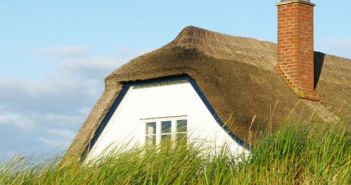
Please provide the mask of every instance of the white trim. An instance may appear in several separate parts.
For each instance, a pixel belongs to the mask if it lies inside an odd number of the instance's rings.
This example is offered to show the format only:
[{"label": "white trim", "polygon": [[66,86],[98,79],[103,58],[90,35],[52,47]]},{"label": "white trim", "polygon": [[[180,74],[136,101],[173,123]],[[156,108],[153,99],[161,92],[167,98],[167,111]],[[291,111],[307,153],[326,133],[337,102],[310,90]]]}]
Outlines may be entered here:
[{"label": "white trim", "polygon": [[[187,120],[187,127],[188,125],[188,117],[185,115],[182,115],[178,116],[172,116],[155,118],[144,118],[140,119],[141,124],[145,125],[144,126],[144,140],[143,144],[145,147],[146,143],[146,135],[147,137],[146,131],[146,127],[147,123],[154,122],[156,122],[156,146],[159,145],[160,145],[162,135],[171,135],[171,139],[173,143],[174,142],[176,141],[177,127],[177,121],[180,120]],[[162,134],[161,132],[162,126],[162,122],[165,121],[171,121],[171,134]],[[181,134],[187,134],[188,136],[188,132],[178,132]]]},{"label": "white trim", "polygon": [[188,115],[180,115],[178,116],[170,116],[158,117],[144,118],[139,119],[142,120],[156,120],[163,119],[167,119],[170,118],[168,119],[175,118],[180,118],[184,117],[185,120],[187,116]]},{"label": "white trim", "polygon": [[[230,151],[234,154],[246,152],[246,149],[235,140],[224,130],[220,121],[209,105],[207,101],[199,91],[198,87],[194,85],[193,80],[186,83],[179,83],[175,85],[169,85],[155,86],[151,88],[139,88],[137,89],[129,88],[120,102],[118,106],[111,114],[111,116],[107,121],[105,126],[94,143],[86,158],[88,161],[95,158],[108,150],[116,148],[124,151],[138,147],[143,147],[145,142],[145,121],[150,122],[158,119],[163,120],[187,118],[187,128],[188,143],[193,143],[202,147],[208,147],[215,152],[221,148],[217,146],[230,145]],[[160,134],[160,124],[156,130]]]},{"label": "white trim", "polygon": [[186,80],[178,80],[176,81],[162,82],[158,82],[146,84],[142,84],[131,86],[133,89],[147,88],[158,87],[163,86],[176,85],[185,83],[189,82]]}]

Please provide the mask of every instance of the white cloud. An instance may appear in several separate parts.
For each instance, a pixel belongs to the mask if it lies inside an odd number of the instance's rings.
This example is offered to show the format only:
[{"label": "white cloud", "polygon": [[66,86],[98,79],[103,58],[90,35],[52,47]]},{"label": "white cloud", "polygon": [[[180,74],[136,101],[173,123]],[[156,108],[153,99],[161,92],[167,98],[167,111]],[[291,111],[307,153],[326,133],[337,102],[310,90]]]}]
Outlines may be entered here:
[{"label": "white cloud", "polygon": [[54,148],[67,148],[73,139],[76,133],[68,129],[55,129],[51,128],[45,130],[44,135],[48,135],[46,137],[42,136],[37,137],[37,139],[41,142]]},{"label": "white cloud", "polygon": [[88,115],[91,109],[90,107],[82,107],[79,111],[80,114],[84,115]]},{"label": "white cloud", "polygon": [[69,78],[80,79],[84,78],[93,79],[99,79],[101,82],[101,78],[103,79],[106,75],[112,72],[117,66],[121,64],[121,62],[120,62],[114,58],[110,57],[96,56],[92,56],[94,57],[82,57],[74,59],[73,58],[64,60],[61,63],[57,64],[55,68],[51,70],[51,75],[55,78],[63,74],[65,79]]},{"label": "white cloud", "polygon": [[55,123],[59,124],[62,123],[63,125],[66,124],[70,124],[81,125],[82,116],[80,115],[70,115],[54,114],[48,113],[50,114],[45,115],[45,120],[48,120],[46,121]]},{"label": "white cloud", "polygon": [[[0,151],[5,152],[10,150],[15,152],[22,151],[36,151],[36,152],[67,148],[72,140],[96,101],[102,93],[104,86],[104,78],[127,60],[142,53],[126,49],[119,49],[115,55],[107,56],[94,55],[90,53],[83,47],[64,47],[62,48],[49,48],[39,49],[34,52],[42,57],[52,59],[56,61],[49,64],[51,67],[47,73],[42,79],[34,80],[19,78],[0,77],[0,134],[0,140],[6,138],[12,138],[0,146]],[[17,147],[13,148],[13,146],[22,146],[23,150]]]},{"label": "white cloud", "polygon": [[344,38],[328,37],[330,38],[326,38],[318,39],[316,41],[316,46],[317,50],[339,56],[349,58],[351,59],[351,38]]},{"label": "white cloud", "polygon": [[112,58],[108,57],[97,56],[95,57],[89,58],[71,59],[64,62],[61,67],[64,67],[71,71],[75,72],[79,71],[83,69],[101,69],[106,70],[106,69],[110,70],[116,67],[116,60]]},{"label": "white cloud", "polygon": [[84,56],[84,55],[88,54],[88,50],[86,48],[78,46],[68,46],[66,47],[48,48],[43,48],[35,49],[34,52],[42,56],[48,57],[59,58],[68,58]]},{"label": "white cloud", "polygon": [[37,137],[38,140],[43,143],[51,147],[52,148],[58,148],[56,149],[62,148],[66,148],[67,146],[67,144],[62,142],[63,141],[58,140],[45,137]]},{"label": "white cloud", "polygon": [[66,139],[67,141],[67,139],[71,139],[75,136],[75,132],[72,131],[68,129],[48,129],[47,128],[46,133],[52,136],[55,136]]},{"label": "white cloud", "polygon": [[4,115],[0,115],[0,125],[3,124],[3,125],[11,123],[10,122],[10,121],[9,117]]},{"label": "white cloud", "polygon": [[8,125],[13,126],[19,129],[26,131],[31,131],[35,126],[35,122],[29,117],[25,115],[17,113],[11,112],[0,112],[0,125]]}]

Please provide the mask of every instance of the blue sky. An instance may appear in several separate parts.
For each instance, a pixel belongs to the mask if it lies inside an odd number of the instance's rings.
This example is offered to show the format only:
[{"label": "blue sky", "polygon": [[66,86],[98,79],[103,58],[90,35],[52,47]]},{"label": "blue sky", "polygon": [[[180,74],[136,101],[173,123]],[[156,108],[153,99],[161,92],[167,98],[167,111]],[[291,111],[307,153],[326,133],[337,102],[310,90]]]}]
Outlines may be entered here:
[{"label": "blue sky", "polygon": [[[222,0],[215,1],[197,0],[179,0],[175,1],[157,0],[144,1],[130,0],[119,1],[63,0],[58,1],[38,0],[34,1],[2,0],[0,5],[0,160],[6,160],[16,154],[28,156],[49,153],[54,154],[64,151],[70,143],[97,99],[101,95],[103,88],[103,80],[105,76],[130,59],[150,50],[158,48],[170,41],[186,26],[192,25],[232,35],[256,38],[276,42],[276,0],[256,1]],[[316,2],[315,15],[315,50],[345,57],[351,58],[351,24],[349,24],[351,16],[351,2],[343,0],[336,1],[324,1]]]}]

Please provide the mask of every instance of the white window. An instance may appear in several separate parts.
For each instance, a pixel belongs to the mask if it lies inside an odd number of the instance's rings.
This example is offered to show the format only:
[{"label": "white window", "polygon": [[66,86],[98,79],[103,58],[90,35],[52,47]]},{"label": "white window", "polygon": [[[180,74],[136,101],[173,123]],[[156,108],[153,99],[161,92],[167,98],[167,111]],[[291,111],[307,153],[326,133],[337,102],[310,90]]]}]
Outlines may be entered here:
[{"label": "white window", "polygon": [[177,124],[176,127],[176,143],[185,142],[186,144],[187,140],[187,120],[185,119],[180,119],[182,120],[177,120],[176,123]]},{"label": "white window", "polygon": [[156,122],[147,122],[146,125],[146,130],[145,145],[149,146],[153,146],[156,145]]},{"label": "white window", "polygon": [[187,120],[186,116],[172,116],[174,117],[152,118],[142,119],[142,121],[145,125],[145,146],[155,146],[160,144],[164,142],[171,141],[175,143],[179,143],[182,141],[187,142],[187,135],[188,131]]},{"label": "white window", "polygon": [[166,141],[170,141],[172,138],[172,121],[170,120],[166,121],[161,121],[161,143]]}]

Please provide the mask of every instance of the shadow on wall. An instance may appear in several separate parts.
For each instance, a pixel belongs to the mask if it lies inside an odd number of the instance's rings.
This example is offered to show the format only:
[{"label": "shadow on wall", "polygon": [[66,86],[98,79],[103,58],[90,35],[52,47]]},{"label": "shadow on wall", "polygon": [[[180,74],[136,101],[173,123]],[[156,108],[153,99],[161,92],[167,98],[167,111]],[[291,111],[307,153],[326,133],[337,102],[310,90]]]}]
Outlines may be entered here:
[{"label": "shadow on wall", "polygon": [[314,86],[315,90],[319,81],[323,66],[324,62],[325,54],[320,52],[314,52]]}]

